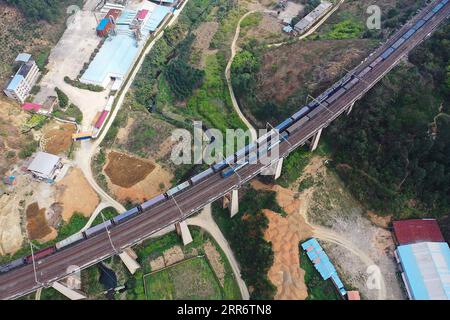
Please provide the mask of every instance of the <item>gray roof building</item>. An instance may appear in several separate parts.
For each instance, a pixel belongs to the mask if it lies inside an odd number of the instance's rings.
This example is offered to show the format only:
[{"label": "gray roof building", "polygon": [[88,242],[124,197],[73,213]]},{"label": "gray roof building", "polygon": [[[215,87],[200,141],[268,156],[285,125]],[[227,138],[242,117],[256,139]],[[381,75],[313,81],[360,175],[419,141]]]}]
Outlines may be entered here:
[{"label": "gray roof building", "polygon": [[35,176],[41,179],[55,179],[55,171],[62,166],[61,162],[61,158],[55,155],[43,152],[38,152],[35,157],[30,164],[27,169],[29,171]]}]

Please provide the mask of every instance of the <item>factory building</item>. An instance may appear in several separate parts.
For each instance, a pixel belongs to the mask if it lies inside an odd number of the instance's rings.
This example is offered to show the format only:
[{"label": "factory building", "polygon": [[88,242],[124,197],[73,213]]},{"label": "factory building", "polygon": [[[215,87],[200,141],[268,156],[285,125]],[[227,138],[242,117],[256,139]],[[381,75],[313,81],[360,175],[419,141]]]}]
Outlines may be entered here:
[{"label": "factory building", "polygon": [[450,300],[450,250],[448,245],[445,241],[436,220],[434,219],[413,219],[393,222],[393,226],[395,238],[399,246],[395,249],[395,256],[400,268],[403,281],[409,298],[413,300]]},{"label": "factory building", "polygon": [[305,32],[310,28],[332,8],[332,4],[331,3],[326,1],[322,1],[320,5],[319,5],[312,11],[302,19],[296,24],[295,23],[294,29],[301,34]]},{"label": "factory building", "polygon": [[15,62],[21,63],[20,67],[16,73],[8,82],[5,89],[4,88],[4,93],[10,98],[15,100],[21,104],[23,104],[29,95],[31,90],[35,84],[39,76],[39,69],[30,54],[22,53],[17,56]]}]

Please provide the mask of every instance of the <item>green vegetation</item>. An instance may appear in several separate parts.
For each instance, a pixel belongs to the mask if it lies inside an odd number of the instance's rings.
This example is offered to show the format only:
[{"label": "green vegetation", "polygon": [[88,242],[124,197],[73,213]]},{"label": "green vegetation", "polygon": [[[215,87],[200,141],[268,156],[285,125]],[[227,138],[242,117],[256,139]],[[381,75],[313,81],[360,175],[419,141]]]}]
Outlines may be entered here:
[{"label": "green vegetation", "polygon": [[77,106],[72,103],[71,102],[69,106],[65,111],[59,110],[57,109],[53,110],[52,115],[58,118],[77,122],[80,125],[83,119],[83,115],[81,111]]},{"label": "green vegetation", "polygon": [[[213,206],[213,216],[229,243],[241,267],[241,273],[244,280],[249,288],[250,294],[252,299],[273,299],[276,289],[267,277],[267,273],[273,263],[273,253],[271,244],[264,239],[264,232],[268,225],[268,218],[263,214],[262,209],[269,209],[279,213],[283,211],[276,202],[275,192],[257,191],[252,188],[245,191],[245,195],[240,201],[240,209],[238,214],[230,220],[228,210],[222,208],[215,204]],[[244,192],[241,188],[240,192]]]},{"label": "green vegetation", "polygon": [[63,91],[56,87],[55,90],[57,94],[59,101],[59,106],[61,109],[65,109],[69,104],[69,99],[68,97]]},{"label": "green vegetation", "polygon": [[333,25],[331,30],[325,35],[320,37],[320,38],[336,40],[349,39],[359,38],[362,36],[365,29],[364,25],[359,21],[348,19]]},{"label": "green vegetation", "polygon": [[298,179],[302,174],[303,170],[310,160],[311,154],[306,147],[302,147],[297,149],[293,152],[284,160],[281,175],[277,182],[280,186],[287,187]]},{"label": "green vegetation", "polygon": [[[126,283],[128,289],[125,296],[129,300],[143,300],[147,299],[145,294],[144,279],[144,275],[152,272],[149,261],[160,256],[167,250],[177,245],[181,247],[186,259],[195,258],[173,267],[146,277],[147,285],[151,298],[157,299],[161,298],[184,299],[204,298],[211,299],[240,299],[240,292],[231,268],[225,255],[210,236],[199,228],[190,228],[193,239],[193,242],[187,246],[183,246],[178,235],[173,232],[158,238],[145,241],[146,242],[133,248],[138,256],[138,261],[141,265],[143,269],[138,270],[134,276],[128,276]],[[199,255],[204,255],[204,250],[203,246],[207,241],[211,241],[218,251],[225,270],[224,287],[220,285],[206,257],[200,259],[195,257]]]},{"label": "green vegetation", "polygon": [[217,54],[206,56],[205,76],[203,84],[188,101],[187,106],[189,111],[205,120],[210,127],[218,129],[224,132],[228,128],[246,128],[237,115],[232,111],[231,100],[227,86],[224,77],[223,72],[225,63],[224,56]]},{"label": "green vegetation", "polygon": [[304,179],[300,182],[298,187],[298,191],[301,192],[310,188],[313,186],[314,186],[314,178],[310,176]]},{"label": "green vegetation", "polygon": [[147,289],[147,298],[151,300],[205,300],[218,300],[222,298],[221,293],[220,286],[212,268],[208,263],[207,259],[203,257],[195,257],[168,268],[149,275],[145,277],[145,285]]},{"label": "green vegetation", "polygon": [[31,141],[31,142],[27,144],[19,151],[18,155],[20,159],[24,159],[30,157],[37,149],[39,145],[39,142],[34,140]]},{"label": "green vegetation", "polygon": [[355,196],[370,208],[382,213],[393,214],[397,217],[417,217],[431,215],[437,216],[447,214],[450,208],[450,156],[450,91],[446,84],[448,80],[447,67],[449,63],[450,44],[448,40],[450,33],[450,26],[447,25],[410,55],[410,60],[415,66],[401,65],[388,75],[358,103],[350,117],[340,117],[326,133],[336,161],[334,168]]},{"label": "green vegetation", "polygon": [[339,300],[340,298],[331,280],[323,280],[318,272],[314,267],[313,263],[308,258],[304,250],[300,247],[299,249],[300,253],[300,266],[305,272],[304,280],[308,290],[308,295],[307,300]]},{"label": "green vegetation", "polygon": [[56,0],[5,0],[6,3],[17,6],[25,15],[28,18],[33,21],[42,20],[46,20],[50,22],[54,22],[58,20],[64,13],[64,6],[71,4],[81,4],[79,0],[64,1]]},{"label": "green vegetation", "polygon": [[241,27],[242,29],[254,27],[258,26],[261,21],[263,17],[262,13],[260,12],[257,12],[250,14],[245,18],[241,21]]},{"label": "green vegetation", "polygon": [[65,76],[64,79],[65,82],[75,87],[80,89],[87,90],[95,92],[100,92],[104,91],[104,88],[103,87],[98,85],[88,84],[83,83],[78,80],[73,80],[69,78],[71,77]]},{"label": "green vegetation", "polygon": [[[107,208],[102,209],[92,223],[91,227],[92,226],[99,225],[97,224],[103,223],[103,219],[106,221],[111,219],[118,215],[119,213],[115,208],[111,207],[107,207]],[[102,219],[102,214],[103,216],[103,217]]]},{"label": "green vegetation", "polygon": [[205,71],[194,68],[189,65],[184,60],[176,59],[178,60],[171,61],[165,70],[164,75],[173,93],[178,100],[183,100],[190,96],[194,89],[198,88],[202,81]]}]

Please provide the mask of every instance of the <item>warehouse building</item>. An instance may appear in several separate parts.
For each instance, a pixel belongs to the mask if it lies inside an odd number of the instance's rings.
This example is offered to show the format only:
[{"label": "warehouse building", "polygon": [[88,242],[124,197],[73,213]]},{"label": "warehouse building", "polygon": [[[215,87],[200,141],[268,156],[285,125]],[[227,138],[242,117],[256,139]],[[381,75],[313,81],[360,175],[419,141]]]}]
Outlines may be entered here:
[{"label": "warehouse building", "polygon": [[58,170],[62,168],[61,158],[55,155],[43,152],[37,152],[35,156],[27,168],[28,172],[29,172],[36,178],[40,180],[54,181],[57,175]]},{"label": "warehouse building", "polygon": [[305,32],[310,28],[332,8],[332,4],[331,3],[326,1],[322,1],[317,7],[302,19],[296,24],[295,23],[294,29],[301,34]]},{"label": "warehouse building", "polygon": [[409,219],[411,220],[394,221],[393,226],[394,236],[398,246],[394,253],[400,268],[403,281],[409,298],[415,300],[448,300],[450,297],[450,250],[448,245],[445,241],[438,224],[435,219]]},{"label": "warehouse building", "polygon": [[405,284],[406,290],[409,298],[413,300],[450,300],[450,250],[447,242],[422,242],[398,246],[395,252],[396,260],[400,265],[402,273],[402,278]]},{"label": "warehouse building", "polygon": [[8,82],[3,92],[10,98],[15,100],[21,104],[23,104],[29,95],[31,90],[35,84],[39,76],[39,69],[30,54],[22,53],[17,56],[15,62],[21,63],[20,67],[16,73]]}]

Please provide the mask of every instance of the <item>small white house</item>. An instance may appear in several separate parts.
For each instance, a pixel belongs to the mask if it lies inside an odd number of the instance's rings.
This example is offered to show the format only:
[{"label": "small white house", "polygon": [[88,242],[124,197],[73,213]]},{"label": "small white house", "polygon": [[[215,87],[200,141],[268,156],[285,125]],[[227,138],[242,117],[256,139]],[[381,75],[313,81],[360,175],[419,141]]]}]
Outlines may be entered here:
[{"label": "small white house", "polygon": [[55,155],[43,152],[38,152],[30,164],[27,169],[35,178],[42,180],[55,180],[57,174],[57,170],[61,169],[63,165],[62,166],[61,158]]}]

